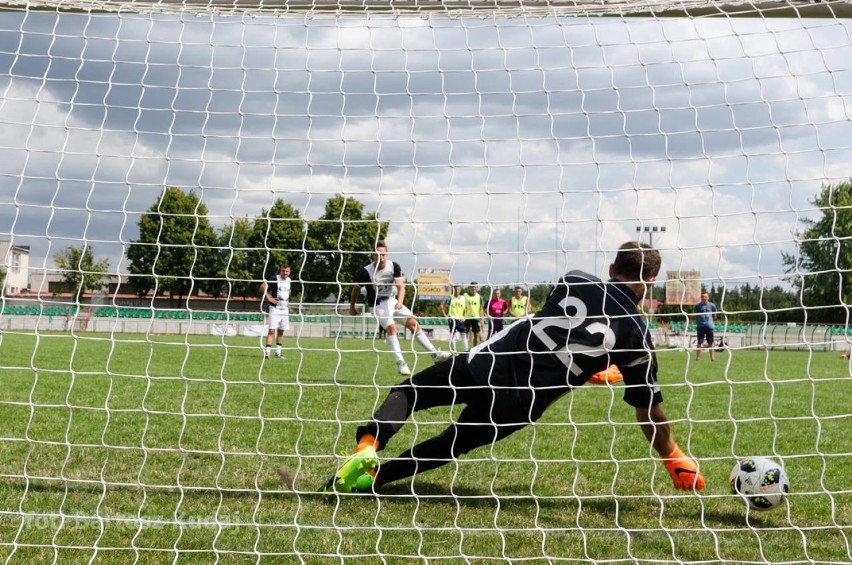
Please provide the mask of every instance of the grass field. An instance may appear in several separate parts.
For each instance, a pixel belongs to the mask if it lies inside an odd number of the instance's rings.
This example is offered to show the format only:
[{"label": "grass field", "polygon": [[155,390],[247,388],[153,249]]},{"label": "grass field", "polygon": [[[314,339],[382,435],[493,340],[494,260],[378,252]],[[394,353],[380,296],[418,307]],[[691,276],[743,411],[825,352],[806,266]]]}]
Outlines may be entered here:
[{"label": "grass field", "polygon": [[[564,560],[627,562],[852,562],[852,380],[848,363],[832,353],[738,351],[688,364],[685,352],[659,352],[665,406],[682,447],[697,456],[709,486],[700,494],[677,492],[633,421],[633,410],[621,401],[620,387],[584,387],[555,404],[538,425],[406,484],[389,485],[381,496],[322,496],[315,493],[354,444],[354,430],[399,378],[383,345],[360,340],[287,340],[286,360],[261,361],[257,339],[167,336],[19,334],[6,332],[0,344],[0,558],[13,562],[225,562],[386,563],[541,562]],[[793,485],[788,505],[767,514],[750,513],[728,490],[727,477],[737,455],[782,458]],[[389,457],[443,428],[451,413],[438,409],[418,414],[386,450]],[[275,469],[283,464],[296,471],[293,487],[282,485]]]}]

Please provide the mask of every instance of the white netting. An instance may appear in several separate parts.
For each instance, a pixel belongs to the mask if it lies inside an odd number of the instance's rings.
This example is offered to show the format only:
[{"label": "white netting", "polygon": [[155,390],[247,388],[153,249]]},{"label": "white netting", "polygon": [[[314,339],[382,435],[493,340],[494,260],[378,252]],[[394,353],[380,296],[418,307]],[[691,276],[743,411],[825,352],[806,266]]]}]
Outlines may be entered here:
[{"label": "white netting", "polygon": [[[4,260],[0,352],[0,557],[10,561],[261,560],[316,562],[530,561],[843,563],[851,561],[852,498],[850,420],[847,255],[852,210],[852,26],[847,2],[407,2],[8,2],[0,17],[0,252]],[[632,238],[652,242],[664,255],[660,281],[643,307],[659,350],[660,384],[680,447],[698,460],[708,486],[702,493],[677,491],[622,400],[622,384],[586,385],[557,402],[536,425],[373,497],[317,494],[354,442],[355,432],[401,378],[376,319],[348,309],[355,275],[380,237],[407,277],[432,284],[407,288],[408,301],[438,348],[449,349],[451,332],[437,302],[411,298],[448,291],[441,285],[477,281],[486,303],[498,287],[507,299],[517,285],[540,309],[551,282],[575,267],[606,279],[619,244]],[[784,464],[793,488],[787,504],[769,514],[750,512],[729,493],[728,474],[737,458],[768,456]],[[288,263],[293,284],[279,361],[275,334],[266,353],[268,297],[260,288]],[[392,456],[444,429],[459,413],[436,409],[416,415],[384,453]],[[717,307],[715,361],[696,356],[694,307],[703,288]],[[414,372],[432,363],[409,331],[400,347]]]}]

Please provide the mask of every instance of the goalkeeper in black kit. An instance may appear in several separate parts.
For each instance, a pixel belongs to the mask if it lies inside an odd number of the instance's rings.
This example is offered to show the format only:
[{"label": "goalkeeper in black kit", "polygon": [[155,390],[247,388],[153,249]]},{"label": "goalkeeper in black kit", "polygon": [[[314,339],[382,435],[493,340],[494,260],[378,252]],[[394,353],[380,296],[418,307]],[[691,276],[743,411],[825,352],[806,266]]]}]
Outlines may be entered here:
[{"label": "goalkeeper in black kit", "polygon": [[[329,492],[372,492],[389,483],[442,466],[480,446],[492,444],[538,420],[548,407],[563,395],[586,383],[591,376],[615,363],[624,377],[624,401],[633,407],[643,433],[661,457],[677,489],[704,489],[704,480],[694,459],[680,451],[661,405],[663,398],[657,383],[657,362],[650,333],[637,312],[637,305],[659,273],[661,265],[660,253],[641,242],[627,242],[619,248],[607,283],[581,271],[570,271],[553,287],[543,308],[535,316],[517,321],[465,355],[436,364],[395,386],[367,424],[357,428],[357,446],[324,487]],[[458,404],[465,405],[457,420],[441,433],[391,459],[379,461],[377,452],[384,448],[414,411]]]}]

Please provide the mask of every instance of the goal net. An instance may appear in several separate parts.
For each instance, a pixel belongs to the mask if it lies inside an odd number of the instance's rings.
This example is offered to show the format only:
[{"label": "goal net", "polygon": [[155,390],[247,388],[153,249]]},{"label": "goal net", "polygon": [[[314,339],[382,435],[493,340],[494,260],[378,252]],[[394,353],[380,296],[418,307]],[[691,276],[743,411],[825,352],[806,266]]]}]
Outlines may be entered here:
[{"label": "goal net", "polygon": [[[11,562],[260,561],[319,563],[511,562],[840,563],[852,561],[852,426],[848,274],[852,260],[852,26],[848,2],[549,1],[71,1],[4,2],[0,23],[0,271],[0,559]],[[517,292],[529,300],[515,324],[543,308],[551,284],[574,268],[606,280],[620,244],[634,239],[661,251],[663,270],[638,307],[656,345],[658,385],[675,439],[707,481],[704,490],[678,490],[623,397],[628,385],[604,378],[563,395],[533,426],[367,495],[321,489],[356,446],[356,434],[408,370],[416,374],[432,365],[431,346],[465,364],[465,350],[488,338],[497,318],[484,313],[499,290],[508,307]],[[364,303],[376,288],[358,277],[381,239],[405,280],[405,306],[418,316],[422,333],[385,331]],[[791,493],[771,512],[758,512],[730,491],[729,475],[738,459],[771,458],[787,471]],[[458,405],[417,412],[379,455],[380,465],[463,419]],[[479,332],[453,332],[446,316],[455,284],[472,297],[472,283],[481,297]],[[696,314],[705,293],[716,314]]]}]

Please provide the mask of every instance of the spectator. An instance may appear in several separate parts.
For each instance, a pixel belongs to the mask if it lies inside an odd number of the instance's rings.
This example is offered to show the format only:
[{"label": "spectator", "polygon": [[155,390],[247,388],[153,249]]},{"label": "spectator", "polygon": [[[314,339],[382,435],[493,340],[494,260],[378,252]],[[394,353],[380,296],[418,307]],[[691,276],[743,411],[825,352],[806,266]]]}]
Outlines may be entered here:
[{"label": "spectator", "polygon": [[489,339],[496,333],[503,329],[503,318],[506,314],[508,310],[508,302],[501,297],[501,290],[496,288],[493,292],[493,296],[489,301],[488,305],[489,327],[489,332],[488,337]]},{"label": "spectator", "polygon": [[695,306],[695,313],[698,314],[697,321],[697,346],[695,360],[698,362],[702,349],[708,349],[711,361],[715,360],[714,330],[715,326],[714,320],[717,310],[715,305],[709,301],[709,294],[705,292],[701,297],[701,302]]},{"label": "spectator", "polygon": [[472,347],[476,347],[481,341],[481,320],[485,318],[485,312],[482,305],[482,299],[478,291],[478,283],[474,280],[470,285],[467,293],[464,294],[466,306],[465,316],[466,320],[466,329]]}]

